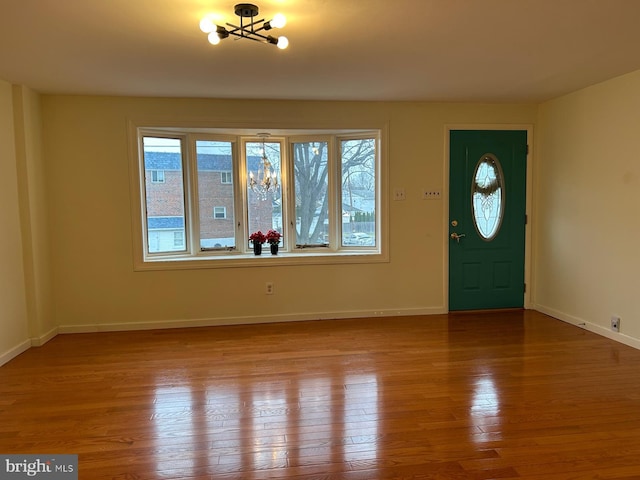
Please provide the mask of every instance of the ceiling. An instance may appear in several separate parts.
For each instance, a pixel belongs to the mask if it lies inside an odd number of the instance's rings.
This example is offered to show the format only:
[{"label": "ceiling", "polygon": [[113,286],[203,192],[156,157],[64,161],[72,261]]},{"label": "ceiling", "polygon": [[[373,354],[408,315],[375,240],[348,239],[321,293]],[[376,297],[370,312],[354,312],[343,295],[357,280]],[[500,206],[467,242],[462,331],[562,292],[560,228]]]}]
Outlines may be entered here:
[{"label": "ceiling", "polygon": [[640,68],[640,0],[259,0],[260,18],[271,19],[275,13],[284,12],[289,23],[280,31],[291,41],[287,50],[247,40],[227,39],[213,47],[199,29],[200,18],[213,12],[226,22],[238,24],[232,0],[4,0],[0,1],[0,78],[12,83],[26,85],[41,93],[189,97],[386,101],[535,102],[540,102]]}]

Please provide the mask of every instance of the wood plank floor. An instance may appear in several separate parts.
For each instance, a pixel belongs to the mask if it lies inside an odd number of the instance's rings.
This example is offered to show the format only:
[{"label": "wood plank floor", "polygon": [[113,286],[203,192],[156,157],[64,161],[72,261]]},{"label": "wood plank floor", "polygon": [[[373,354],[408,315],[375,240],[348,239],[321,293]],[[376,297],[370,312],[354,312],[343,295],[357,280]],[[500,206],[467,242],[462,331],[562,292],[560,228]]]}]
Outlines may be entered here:
[{"label": "wood plank floor", "polygon": [[80,479],[502,479],[553,480],[584,479],[640,479],[640,351],[534,312],[512,312],[463,315],[362,319],[114,333],[60,335],[42,347],[31,349],[0,368],[0,453],[78,454]]}]

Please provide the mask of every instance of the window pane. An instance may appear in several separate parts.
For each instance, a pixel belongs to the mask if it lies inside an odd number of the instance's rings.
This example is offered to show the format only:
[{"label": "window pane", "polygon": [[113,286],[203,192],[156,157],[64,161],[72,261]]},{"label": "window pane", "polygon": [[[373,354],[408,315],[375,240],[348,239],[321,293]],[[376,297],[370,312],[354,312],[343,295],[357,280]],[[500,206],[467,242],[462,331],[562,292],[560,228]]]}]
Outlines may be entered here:
[{"label": "window pane", "polygon": [[[174,240],[176,233],[185,235],[184,206],[184,188],[182,170],[182,152],[180,139],[176,139],[149,137],[143,137],[146,203],[148,252],[155,253],[185,251],[185,243],[179,244]],[[158,181],[159,177],[155,174],[155,182],[153,171],[162,171],[162,181]]]},{"label": "window pane", "polygon": [[198,185],[200,233],[200,250],[235,247],[234,183],[224,181],[232,176],[233,163],[232,158],[232,143],[227,141],[211,141],[197,140],[196,145]]},{"label": "window pane", "polygon": [[[269,229],[274,229],[282,233],[283,220],[282,215],[282,191],[280,187],[281,175],[281,143],[273,142],[264,142],[264,150],[262,142],[246,142],[246,165],[248,176],[252,179],[253,185],[247,185],[248,197],[248,222],[249,234],[260,231],[265,235]],[[249,241],[247,237],[247,246],[249,246]]]},{"label": "window pane", "polygon": [[226,207],[222,207],[218,206],[214,207],[213,216],[215,219],[225,219],[226,217]]},{"label": "window pane", "polygon": [[163,183],[164,181],[164,170],[152,170],[151,173],[151,181],[154,183]]},{"label": "window pane", "polygon": [[323,245],[328,243],[328,143],[323,141],[318,142],[299,142],[293,143],[293,155],[295,182],[295,207],[296,229],[296,245]]},{"label": "window pane", "polygon": [[472,207],[474,224],[478,233],[484,240],[489,241],[493,240],[498,233],[502,222],[504,209],[504,194],[502,170],[499,160],[492,154],[487,154],[480,159],[477,164],[474,172],[472,184]]},{"label": "window pane", "polygon": [[183,247],[184,245],[184,233],[181,231],[175,231],[174,234],[174,246],[179,247]]},{"label": "window pane", "polygon": [[[352,130],[307,132],[302,138],[299,131],[280,131],[273,136],[257,134],[245,137],[245,132],[214,129],[141,129],[139,134],[141,187],[139,199],[143,217],[142,257],[135,262],[161,262],[159,269],[167,266],[163,260],[201,260],[212,265],[228,264],[217,260],[223,258],[233,263],[246,261],[253,245],[247,237],[254,232],[275,229],[283,235],[279,245],[286,250],[285,263],[301,254],[306,258],[339,255],[381,255],[379,198],[380,178],[379,137],[377,131]],[[307,251],[303,247],[330,247]]]},{"label": "window pane", "polygon": [[342,140],[340,150],[341,154],[342,222],[342,246],[376,246],[376,143],[374,138],[369,139],[362,139]]}]

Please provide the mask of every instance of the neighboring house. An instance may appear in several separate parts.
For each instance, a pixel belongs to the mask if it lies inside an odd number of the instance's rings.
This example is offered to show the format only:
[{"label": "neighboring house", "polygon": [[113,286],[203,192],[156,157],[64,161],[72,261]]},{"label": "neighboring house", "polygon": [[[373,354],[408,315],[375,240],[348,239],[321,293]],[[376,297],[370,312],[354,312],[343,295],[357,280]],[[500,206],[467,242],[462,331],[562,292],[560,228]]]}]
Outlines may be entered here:
[{"label": "neighboring house", "polygon": [[148,218],[148,242],[150,252],[157,252],[176,251],[183,250],[185,246],[184,223],[184,216],[157,216]]},{"label": "neighboring house", "polygon": [[[179,251],[186,249],[185,224],[183,207],[184,197],[184,185],[181,166],[181,157],[179,153],[159,151],[145,151],[145,182],[147,205],[148,244],[150,253],[159,252]],[[197,158],[199,202],[200,240],[201,248],[212,248],[235,246],[235,216],[234,207],[232,159],[229,155],[200,153]],[[249,195],[253,208],[263,214],[261,218],[271,218],[274,205],[269,201],[259,201],[255,196]],[[249,156],[249,170],[256,171],[261,157]]]}]

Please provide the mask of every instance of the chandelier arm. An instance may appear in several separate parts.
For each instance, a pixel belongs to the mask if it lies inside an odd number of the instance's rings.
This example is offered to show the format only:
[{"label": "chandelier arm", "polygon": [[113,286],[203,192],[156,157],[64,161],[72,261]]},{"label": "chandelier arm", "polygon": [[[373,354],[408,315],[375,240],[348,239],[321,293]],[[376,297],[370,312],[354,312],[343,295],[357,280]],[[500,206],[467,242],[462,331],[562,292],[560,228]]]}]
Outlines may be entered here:
[{"label": "chandelier arm", "polygon": [[235,31],[229,31],[228,33],[239,38],[243,38],[263,43],[269,43],[269,39],[265,36],[260,34],[256,34],[252,32],[247,32],[239,33]]},{"label": "chandelier arm", "polygon": [[235,32],[242,29],[243,28],[238,26],[227,22],[228,23],[224,23],[229,27],[233,27],[233,30],[229,30],[230,34],[232,32]]},{"label": "chandelier arm", "polygon": [[[258,19],[260,20],[252,21],[246,28],[251,27],[251,31],[253,32],[258,31],[264,29],[264,25],[265,19]],[[259,28],[256,30],[253,28],[260,24],[260,23],[264,24]]]},{"label": "chandelier arm", "polygon": [[244,25],[238,26],[227,22],[226,24],[228,27],[232,27],[232,30],[228,30],[228,33],[235,36],[247,38],[251,38],[251,35],[255,35],[265,40],[268,38],[264,35],[257,33],[263,30],[265,30],[264,26],[254,30],[253,27],[250,31],[248,27],[252,27],[257,24],[264,21],[264,18],[249,25]]},{"label": "chandelier arm", "polygon": [[256,29],[252,29],[252,33],[256,33],[265,30],[269,30],[265,27],[264,22],[265,22],[263,18],[262,20],[257,21],[251,26],[254,26],[262,21],[263,23],[260,27]]},{"label": "chandelier arm", "polygon": [[[225,24],[230,27],[232,27],[236,31],[243,31],[249,33],[253,33],[257,31],[265,30],[264,24],[266,19],[260,19],[245,25],[241,20],[241,24],[240,26],[226,22]],[[259,28],[255,29],[258,24],[263,24]]]},{"label": "chandelier arm", "polygon": [[268,41],[268,37],[264,35],[254,32],[253,31],[253,35],[254,35],[261,38],[262,40],[267,41]]},{"label": "chandelier arm", "polygon": [[[282,49],[286,48],[288,44],[285,37],[276,37],[269,35],[265,35],[259,32],[267,31],[275,28],[269,23],[273,20],[266,21],[263,17],[262,19],[254,20],[259,12],[258,6],[251,4],[246,4],[242,3],[235,6],[235,12],[240,19],[240,26],[228,22],[224,24],[231,29],[228,30],[221,26],[216,25],[216,32],[218,36],[218,41],[210,41],[215,45],[221,40],[231,35],[240,38],[245,38],[262,43],[273,44]],[[280,46],[280,40],[284,40],[284,45]],[[244,24],[247,19],[248,23]],[[204,32],[211,34],[210,32]]]}]

